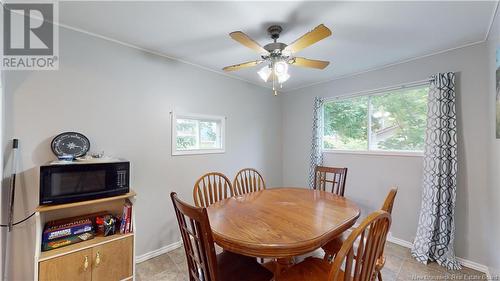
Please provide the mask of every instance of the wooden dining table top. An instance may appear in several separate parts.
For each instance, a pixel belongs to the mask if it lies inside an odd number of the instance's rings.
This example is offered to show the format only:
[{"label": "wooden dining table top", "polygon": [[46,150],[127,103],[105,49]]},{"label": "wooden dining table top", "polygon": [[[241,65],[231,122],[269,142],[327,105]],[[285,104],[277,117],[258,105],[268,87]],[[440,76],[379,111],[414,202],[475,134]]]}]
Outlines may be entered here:
[{"label": "wooden dining table top", "polygon": [[207,210],[215,242],[223,248],[230,251],[249,256],[260,257],[287,258],[310,252],[322,246],[354,225],[360,214],[358,206],[349,199],[324,191],[301,188],[271,188],[225,199],[209,206]]}]

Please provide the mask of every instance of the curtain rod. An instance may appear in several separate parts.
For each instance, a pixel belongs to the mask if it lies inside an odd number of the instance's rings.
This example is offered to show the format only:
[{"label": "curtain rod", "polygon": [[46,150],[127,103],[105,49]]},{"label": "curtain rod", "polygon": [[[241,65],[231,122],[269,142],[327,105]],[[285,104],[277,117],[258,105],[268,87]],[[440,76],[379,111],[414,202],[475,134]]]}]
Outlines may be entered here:
[{"label": "curtain rod", "polygon": [[366,90],[352,93],[339,95],[338,96],[324,97],[325,101],[327,101],[343,99],[361,96],[372,95],[379,94],[384,92],[404,89],[416,87],[426,85],[424,84],[428,84],[434,79],[430,78],[426,79],[417,81],[409,82],[392,86],[385,87],[371,90]]}]

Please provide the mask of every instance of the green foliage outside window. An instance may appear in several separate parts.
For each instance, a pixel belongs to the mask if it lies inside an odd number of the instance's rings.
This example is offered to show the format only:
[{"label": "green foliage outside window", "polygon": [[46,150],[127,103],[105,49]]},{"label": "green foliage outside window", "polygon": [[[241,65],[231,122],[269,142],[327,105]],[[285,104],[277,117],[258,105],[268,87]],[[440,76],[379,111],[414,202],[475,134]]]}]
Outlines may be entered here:
[{"label": "green foliage outside window", "polygon": [[358,97],[360,98],[355,98],[331,102],[326,103],[324,107],[324,148],[329,149],[363,150],[367,148],[367,131],[368,97]]},{"label": "green foliage outside window", "polygon": [[184,136],[180,137],[178,136],[176,140],[176,142],[177,148],[182,150],[191,149],[196,147],[196,138],[194,137],[188,136]]},{"label": "green foliage outside window", "polygon": [[[380,95],[366,96],[328,102],[324,106],[324,130],[323,143],[325,149],[358,150],[396,150],[419,151],[423,150],[426,123],[428,87],[421,87],[384,93]],[[370,140],[368,140],[368,129],[370,125]],[[370,111],[371,118],[368,117]]]},{"label": "green foliage outside window", "polygon": [[[390,137],[376,143],[372,142],[378,149],[387,150],[403,150],[422,151],[424,147],[424,140],[426,124],[428,88],[421,88],[398,92],[393,92],[382,95],[372,97],[371,101],[373,110],[381,109],[390,114],[387,118],[386,129],[389,124],[394,128]],[[372,135],[378,131],[383,130],[381,126],[380,118],[374,118],[372,115]]]},{"label": "green foliage outside window", "polygon": [[217,148],[220,146],[220,142],[219,138],[217,134],[221,132],[217,122],[213,121],[204,121],[188,119],[176,119],[176,132],[177,130],[176,145],[177,149],[181,150],[204,149],[208,149]]}]

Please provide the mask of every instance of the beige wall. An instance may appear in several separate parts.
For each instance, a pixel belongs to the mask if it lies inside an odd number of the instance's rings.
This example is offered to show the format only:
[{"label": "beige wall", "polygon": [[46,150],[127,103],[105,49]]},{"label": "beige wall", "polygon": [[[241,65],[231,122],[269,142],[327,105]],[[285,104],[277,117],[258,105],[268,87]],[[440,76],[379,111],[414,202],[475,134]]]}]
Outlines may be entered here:
[{"label": "beige wall", "polygon": [[[222,172],[233,178],[238,169],[245,167],[254,167],[262,171],[267,183],[271,186],[281,184],[281,124],[280,101],[269,90],[178,62],[76,32],[60,29],[60,71],[16,72],[7,72],[6,97],[7,125],[5,139],[20,138],[22,155],[20,164],[22,172],[20,176],[16,204],[16,217],[20,218],[34,210],[38,200],[38,166],[55,158],[50,149],[50,141],[57,134],[64,131],[80,131],[90,138],[92,151],[104,150],[108,154],[130,159],[132,167],[132,186],[137,192],[137,256],[181,240],[169,197],[171,191],[177,191],[183,199],[191,201],[193,181],[202,174],[213,170]],[[171,157],[170,111],[174,109],[185,112],[226,116],[226,154],[182,156]],[[31,280],[33,271],[34,235],[34,219],[17,227],[12,236],[12,248],[8,256],[11,261],[9,268],[9,280]]]},{"label": "beige wall", "polygon": [[[452,71],[457,72],[457,102],[459,149],[459,169],[456,216],[456,253],[460,257],[485,265],[489,263],[487,254],[489,234],[486,227],[491,221],[484,206],[488,198],[487,172],[489,155],[488,146],[490,138],[489,127],[492,121],[487,109],[490,105],[487,43],[473,46],[416,60],[402,64],[294,91],[283,96],[283,182],[287,185],[303,186],[307,181],[311,137],[312,103],[315,96],[329,97],[392,86],[425,79],[434,73]],[[421,197],[422,159],[418,157],[384,156],[337,154],[325,154],[325,164],[349,167],[346,194],[360,204],[363,208],[364,214],[379,207],[390,186],[399,186],[399,191],[394,208],[394,220],[391,231],[395,237],[412,242],[415,236]]]}]

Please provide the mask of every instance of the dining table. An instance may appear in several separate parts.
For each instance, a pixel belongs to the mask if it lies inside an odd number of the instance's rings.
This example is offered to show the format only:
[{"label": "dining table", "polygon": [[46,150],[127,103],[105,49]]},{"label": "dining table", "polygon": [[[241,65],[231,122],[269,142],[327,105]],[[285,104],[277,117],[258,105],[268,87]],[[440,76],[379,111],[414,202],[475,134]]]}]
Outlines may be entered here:
[{"label": "dining table", "polygon": [[293,257],[309,253],[321,247],[353,226],[360,215],[360,209],[354,202],[344,197],[328,192],[305,188],[274,187],[227,198],[211,205],[207,209],[215,243],[225,250],[244,255],[260,258],[270,258],[275,259],[272,268],[277,279],[282,271],[291,265]]}]

